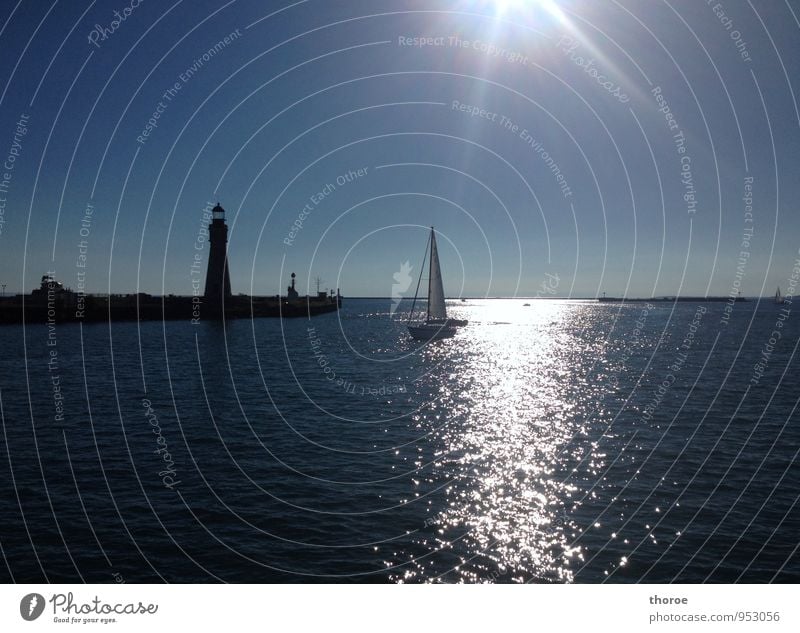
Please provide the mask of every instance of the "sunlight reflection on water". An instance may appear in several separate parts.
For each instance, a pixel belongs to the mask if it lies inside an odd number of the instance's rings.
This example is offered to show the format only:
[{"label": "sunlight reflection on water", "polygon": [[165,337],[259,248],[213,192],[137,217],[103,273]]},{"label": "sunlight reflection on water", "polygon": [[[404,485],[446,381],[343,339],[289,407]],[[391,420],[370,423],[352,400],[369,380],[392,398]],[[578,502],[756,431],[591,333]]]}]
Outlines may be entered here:
[{"label": "sunlight reflection on water", "polygon": [[[472,323],[443,345],[430,345],[421,350],[427,362],[438,363],[443,371],[425,376],[436,402],[416,416],[421,428],[431,426],[441,447],[430,483],[449,478],[446,508],[428,520],[434,532],[427,546],[444,553],[458,540],[459,557],[450,571],[431,578],[421,560],[401,578],[472,582],[479,581],[572,580],[574,563],[581,559],[581,549],[570,544],[578,528],[569,517],[578,487],[570,474],[583,459],[598,465],[601,460],[587,436],[588,398],[575,396],[575,387],[585,391],[586,355],[581,336],[584,307],[579,303],[543,301],[524,308],[521,301],[492,301],[467,310]],[[437,412],[447,415],[451,422],[440,426]],[[457,365],[458,371],[445,371]]]}]

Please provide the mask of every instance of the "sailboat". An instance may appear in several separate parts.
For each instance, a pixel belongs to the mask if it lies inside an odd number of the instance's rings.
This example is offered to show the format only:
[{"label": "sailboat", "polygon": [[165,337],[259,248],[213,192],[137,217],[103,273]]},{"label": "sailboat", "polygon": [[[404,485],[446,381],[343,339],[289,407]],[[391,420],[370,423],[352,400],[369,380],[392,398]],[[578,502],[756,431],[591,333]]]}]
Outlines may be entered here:
[{"label": "sailboat", "polygon": [[443,285],[434,228],[432,227],[425,254],[426,256],[430,251],[428,285],[427,312],[425,321],[411,324],[413,316],[424,266],[424,256],[413,304],[409,315],[407,327],[410,334],[413,338],[426,341],[443,339],[452,337],[456,332],[456,328],[467,324],[466,320],[451,319],[447,317]]},{"label": "sailboat", "polygon": [[780,288],[778,285],[774,299],[774,303],[778,305],[779,305],[784,303],[784,299],[781,294]]}]

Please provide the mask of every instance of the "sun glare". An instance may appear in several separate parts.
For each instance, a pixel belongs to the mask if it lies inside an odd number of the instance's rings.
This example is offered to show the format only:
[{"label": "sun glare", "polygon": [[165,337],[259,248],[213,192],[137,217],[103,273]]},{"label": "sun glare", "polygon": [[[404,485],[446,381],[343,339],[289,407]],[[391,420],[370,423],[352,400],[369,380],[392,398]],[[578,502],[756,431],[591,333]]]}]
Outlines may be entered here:
[{"label": "sun glare", "polygon": [[492,0],[495,12],[498,17],[508,17],[529,10],[536,10],[543,11],[553,17],[562,20],[563,15],[555,0]]},{"label": "sun glare", "polygon": [[513,5],[519,4],[519,0],[494,0],[495,10],[496,14],[500,15],[504,15]]}]

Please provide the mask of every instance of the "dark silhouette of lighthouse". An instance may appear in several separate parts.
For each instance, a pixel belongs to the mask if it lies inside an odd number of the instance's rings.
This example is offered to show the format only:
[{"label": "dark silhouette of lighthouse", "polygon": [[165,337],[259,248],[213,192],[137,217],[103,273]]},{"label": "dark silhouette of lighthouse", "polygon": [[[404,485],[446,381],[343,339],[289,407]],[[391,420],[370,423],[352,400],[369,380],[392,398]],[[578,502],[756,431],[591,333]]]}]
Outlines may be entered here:
[{"label": "dark silhouette of lighthouse", "polygon": [[227,236],[228,230],[225,221],[225,211],[218,203],[212,210],[212,220],[209,227],[210,247],[204,297],[208,312],[213,316],[220,316],[224,311],[225,302],[231,298],[231,288],[227,257]]}]

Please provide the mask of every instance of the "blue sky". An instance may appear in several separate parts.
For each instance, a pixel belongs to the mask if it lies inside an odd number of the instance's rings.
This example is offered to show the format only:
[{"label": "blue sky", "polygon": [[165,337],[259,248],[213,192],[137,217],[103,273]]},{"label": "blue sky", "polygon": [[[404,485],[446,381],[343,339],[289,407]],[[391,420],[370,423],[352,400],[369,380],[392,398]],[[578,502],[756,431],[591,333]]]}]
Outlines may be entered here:
[{"label": "blue sky", "polygon": [[[798,81],[798,11],[780,2],[637,1],[531,0],[232,2],[4,2],[0,22],[6,62],[0,69],[0,155],[16,152],[0,218],[0,280],[10,291],[29,290],[48,269],[73,288],[84,271],[88,291],[191,294],[193,255],[207,256],[201,239],[206,202],[220,201],[228,213],[233,292],[277,293],[296,271],[302,292],[318,277],[347,296],[388,296],[401,263],[409,259],[417,275],[426,242],[425,226],[436,225],[447,295],[534,295],[548,274],[559,276],[559,295],[729,294],[739,271],[743,295],[769,294],[788,277],[800,246],[800,215],[797,211],[800,122],[793,92]],[[752,211],[744,200],[746,179],[752,179]],[[146,139],[142,134],[156,111],[160,116]],[[291,227],[302,214],[302,228],[290,239]],[[81,250],[86,255],[84,270],[76,266]],[[16,123],[28,116],[23,136]],[[91,203],[91,221],[82,222]]]}]

